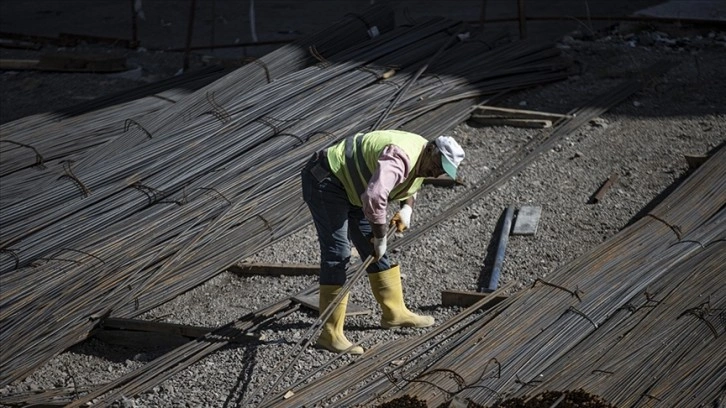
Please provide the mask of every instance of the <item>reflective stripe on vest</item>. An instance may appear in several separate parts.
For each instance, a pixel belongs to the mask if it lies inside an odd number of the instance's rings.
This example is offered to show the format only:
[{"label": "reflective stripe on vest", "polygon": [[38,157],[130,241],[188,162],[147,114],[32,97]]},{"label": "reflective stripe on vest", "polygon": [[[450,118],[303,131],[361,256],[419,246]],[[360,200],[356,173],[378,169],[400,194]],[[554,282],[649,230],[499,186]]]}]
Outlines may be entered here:
[{"label": "reflective stripe on vest", "polygon": [[363,155],[362,141],[363,137],[362,133],[354,136],[350,136],[345,139],[345,148],[346,166],[352,182],[356,191],[357,196],[360,197],[365,190],[365,186],[371,178],[372,174],[365,161]]}]

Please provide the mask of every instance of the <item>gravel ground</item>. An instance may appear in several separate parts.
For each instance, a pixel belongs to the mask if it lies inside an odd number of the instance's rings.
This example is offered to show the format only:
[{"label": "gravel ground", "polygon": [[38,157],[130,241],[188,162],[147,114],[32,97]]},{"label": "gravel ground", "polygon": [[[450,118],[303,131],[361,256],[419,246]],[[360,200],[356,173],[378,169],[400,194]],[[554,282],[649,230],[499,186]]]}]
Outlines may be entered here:
[{"label": "gravel ground", "polygon": [[[469,203],[463,210],[423,235],[419,240],[391,254],[403,269],[405,298],[410,309],[435,316],[438,322],[452,317],[461,309],[441,306],[440,292],[445,289],[476,290],[482,273],[490,269],[497,221],[506,206],[539,205],[543,209],[536,236],[510,236],[500,283],[516,291],[547,275],[617,233],[689,172],[683,154],[704,155],[726,140],[726,80],[722,75],[726,60],[726,35],[721,32],[678,29],[675,33],[620,26],[620,30],[585,39],[579,32],[564,38],[559,46],[583,66],[581,74],[561,82],[518,93],[501,102],[502,106],[566,113],[662,58],[679,62],[667,75],[560,142],[521,173],[490,194]],[[259,331],[260,339],[247,345],[231,345],[211,355],[146,393],[114,403],[124,407],[212,407],[253,406],[281,372],[280,362],[289,354],[316,318],[316,313],[300,310]],[[227,271],[199,287],[145,314],[140,318],[215,328],[316,283],[316,277],[240,277]],[[548,130],[460,125],[451,132],[462,143],[467,155],[460,171],[465,184],[451,188],[424,186],[413,214],[413,228],[426,222],[485,181],[500,168],[509,166],[508,160],[524,143]],[[91,338],[56,357],[26,379],[1,389],[0,396],[45,389],[106,383],[149,362],[167,350],[117,347]],[[418,336],[428,329],[385,330],[378,327],[380,313],[365,279],[352,287],[351,302],[374,310],[372,314],[347,318],[346,335],[366,347],[399,338]],[[268,248],[249,261],[289,263],[317,263],[318,248],[313,225]],[[283,383],[292,384],[332,357],[327,351],[309,347]],[[52,81],[47,77],[33,79],[33,73],[4,73],[3,92],[16,91],[15,81]],[[600,203],[588,204],[590,198],[612,172],[620,178]],[[356,357],[345,356],[334,365],[347,364]]]}]

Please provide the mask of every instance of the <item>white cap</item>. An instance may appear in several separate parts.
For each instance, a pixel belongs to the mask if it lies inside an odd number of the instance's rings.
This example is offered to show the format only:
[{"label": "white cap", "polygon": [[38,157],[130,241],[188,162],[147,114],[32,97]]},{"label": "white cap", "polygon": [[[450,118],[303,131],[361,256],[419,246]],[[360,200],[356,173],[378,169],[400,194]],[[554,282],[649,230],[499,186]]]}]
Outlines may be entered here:
[{"label": "white cap", "polygon": [[440,136],[435,139],[436,146],[441,153],[442,159],[442,166],[448,176],[455,180],[456,178],[457,169],[465,155],[461,146],[455,141],[453,137],[447,136]]}]

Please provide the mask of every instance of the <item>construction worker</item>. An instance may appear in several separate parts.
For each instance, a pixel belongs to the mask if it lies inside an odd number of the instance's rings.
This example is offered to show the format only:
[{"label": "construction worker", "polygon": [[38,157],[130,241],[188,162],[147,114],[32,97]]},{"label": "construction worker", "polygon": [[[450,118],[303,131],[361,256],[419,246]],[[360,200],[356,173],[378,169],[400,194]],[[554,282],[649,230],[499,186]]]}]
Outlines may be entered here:
[{"label": "construction worker", "polygon": [[[437,177],[445,173],[455,179],[457,169],[464,157],[463,149],[452,137],[440,136],[431,142],[416,134],[395,130],[381,130],[353,136],[313,155],[301,172],[303,197],[309,208],[317,231],[321,252],[321,259],[319,307],[321,315],[341,290],[346,280],[346,271],[351,255],[350,241],[364,260],[371,254],[375,260],[366,268],[372,291],[382,310],[381,326],[385,328],[406,327],[427,327],[434,324],[434,318],[416,314],[408,310],[404,303],[399,265],[391,264],[386,254],[387,242],[387,205],[389,201],[400,201],[401,207],[390,222],[400,231],[410,227],[415,194],[420,188],[425,177]],[[347,293],[323,326],[316,344],[333,352],[364,353],[360,346],[353,347],[343,332],[348,297]]]}]

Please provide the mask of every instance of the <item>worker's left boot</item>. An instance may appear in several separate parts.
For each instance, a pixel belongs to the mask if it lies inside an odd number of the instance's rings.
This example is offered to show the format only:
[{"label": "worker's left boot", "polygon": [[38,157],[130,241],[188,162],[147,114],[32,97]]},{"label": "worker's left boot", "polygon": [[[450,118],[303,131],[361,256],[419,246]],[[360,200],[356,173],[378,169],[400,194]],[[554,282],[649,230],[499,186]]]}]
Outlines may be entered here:
[{"label": "worker's left boot", "polygon": [[434,317],[419,315],[414,313],[407,309],[404,302],[401,278],[399,265],[396,265],[390,269],[376,273],[369,273],[368,275],[372,291],[382,310],[381,326],[385,328],[408,327],[428,327],[433,325],[435,321]]},{"label": "worker's left boot", "polygon": [[[357,355],[363,354],[364,350],[359,346],[355,346],[348,340],[344,334],[343,329],[349,294],[346,293],[334,308],[332,313],[323,325],[323,329],[316,342],[317,345],[336,353],[345,353]],[[326,309],[340,292],[342,287],[335,285],[320,285],[319,298],[319,307],[321,316]]]}]

